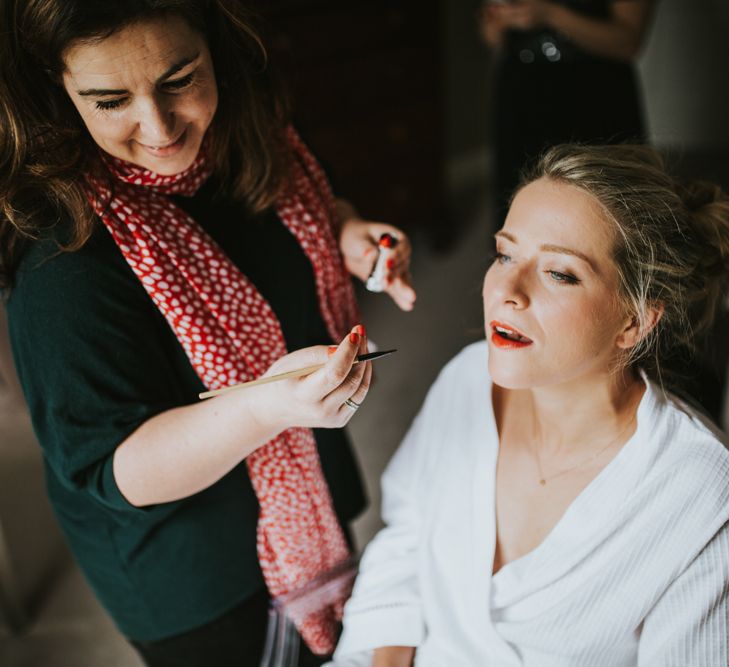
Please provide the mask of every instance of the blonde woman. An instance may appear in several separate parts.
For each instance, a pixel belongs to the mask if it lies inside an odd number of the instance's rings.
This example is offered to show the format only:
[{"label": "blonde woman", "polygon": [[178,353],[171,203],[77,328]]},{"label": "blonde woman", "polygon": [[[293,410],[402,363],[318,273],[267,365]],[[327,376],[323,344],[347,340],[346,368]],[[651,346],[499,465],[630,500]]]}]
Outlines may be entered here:
[{"label": "blonde woman", "polygon": [[565,145],[550,149],[517,191],[504,225],[496,235],[498,253],[483,284],[486,340],[467,347],[444,369],[384,477],[383,515],[387,525],[365,552],[355,591],[345,610],[344,632],[336,653],[337,665],[456,667],[528,665],[533,667],[724,666],[729,664],[729,458],[722,436],[700,415],[663,388],[662,358],[688,344],[711,319],[726,285],[729,266],[729,203],[717,187],[675,185],[651,148],[624,146],[587,148]]}]

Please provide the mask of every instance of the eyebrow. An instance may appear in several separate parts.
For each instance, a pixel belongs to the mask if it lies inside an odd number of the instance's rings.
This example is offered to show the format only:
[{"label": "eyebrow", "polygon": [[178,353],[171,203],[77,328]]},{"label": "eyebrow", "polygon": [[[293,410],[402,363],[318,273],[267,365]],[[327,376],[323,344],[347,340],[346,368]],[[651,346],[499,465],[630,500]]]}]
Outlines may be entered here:
[{"label": "eyebrow", "polygon": [[[567,247],[554,244],[543,244],[539,247],[541,251],[568,255],[576,257],[586,262],[593,272],[597,273],[594,262],[585,254],[577,250]],[[503,237],[516,245],[518,243],[515,237],[509,233],[502,230],[495,234],[495,238]]]},{"label": "eyebrow", "polygon": [[[201,53],[198,53],[193,56],[186,58],[174,64],[159,77],[155,83],[157,84],[161,83],[185,67],[197,60]],[[129,92],[125,89],[107,89],[89,88],[91,89],[78,90],[77,94],[81,96],[106,96],[123,94]]]}]

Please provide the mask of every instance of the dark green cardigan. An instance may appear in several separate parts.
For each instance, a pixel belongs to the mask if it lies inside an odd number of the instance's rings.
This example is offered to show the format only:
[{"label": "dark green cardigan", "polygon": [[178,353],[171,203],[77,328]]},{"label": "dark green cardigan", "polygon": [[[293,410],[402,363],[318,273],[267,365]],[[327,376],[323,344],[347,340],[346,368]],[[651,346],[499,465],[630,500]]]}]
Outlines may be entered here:
[{"label": "dark green cardigan", "polygon": [[[58,254],[56,242],[69,232],[62,224],[28,249],[7,306],[13,352],[45,462],[48,493],[77,562],[122,632],[136,640],[157,640],[209,622],[264,586],[256,555],[257,502],[243,463],[203,492],[179,501],[143,508],[132,507],[121,495],[112,474],[112,456],[116,447],[145,420],[169,408],[193,403],[204,388],[175,336],[127,264],[101,222],[90,241],[78,252]],[[280,320],[289,350],[331,342],[319,311],[312,268],[302,249],[273,212],[258,220],[247,219],[241,206],[212,198],[213,184],[206,184],[194,198],[175,198],[214,238],[266,298]],[[352,519],[365,505],[361,479],[349,444],[342,430],[316,430],[316,440],[340,521]]]}]

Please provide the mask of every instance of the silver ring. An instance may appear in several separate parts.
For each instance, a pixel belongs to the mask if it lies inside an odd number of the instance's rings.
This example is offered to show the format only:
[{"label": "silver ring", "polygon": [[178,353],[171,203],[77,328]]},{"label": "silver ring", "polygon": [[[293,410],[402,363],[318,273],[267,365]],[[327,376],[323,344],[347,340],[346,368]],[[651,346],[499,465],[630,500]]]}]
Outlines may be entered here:
[{"label": "silver ring", "polygon": [[349,398],[345,400],[344,404],[354,411],[355,411],[362,405]]}]

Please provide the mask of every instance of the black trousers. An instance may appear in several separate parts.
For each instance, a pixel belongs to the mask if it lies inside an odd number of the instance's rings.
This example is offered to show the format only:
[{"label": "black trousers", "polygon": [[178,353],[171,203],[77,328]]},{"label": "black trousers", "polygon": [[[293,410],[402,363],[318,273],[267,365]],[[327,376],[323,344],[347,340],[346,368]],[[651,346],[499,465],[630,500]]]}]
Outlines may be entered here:
[{"label": "black trousers", "polygon": [[[148,667],[259,667],[262,656],[267,629],[269,597],[265,591],[261,591],[217,619],[203,626],[170,638],[150,642],[130,641]],[[298,667],[320,667],[329,657],[315,657],[301,641]]]}]

